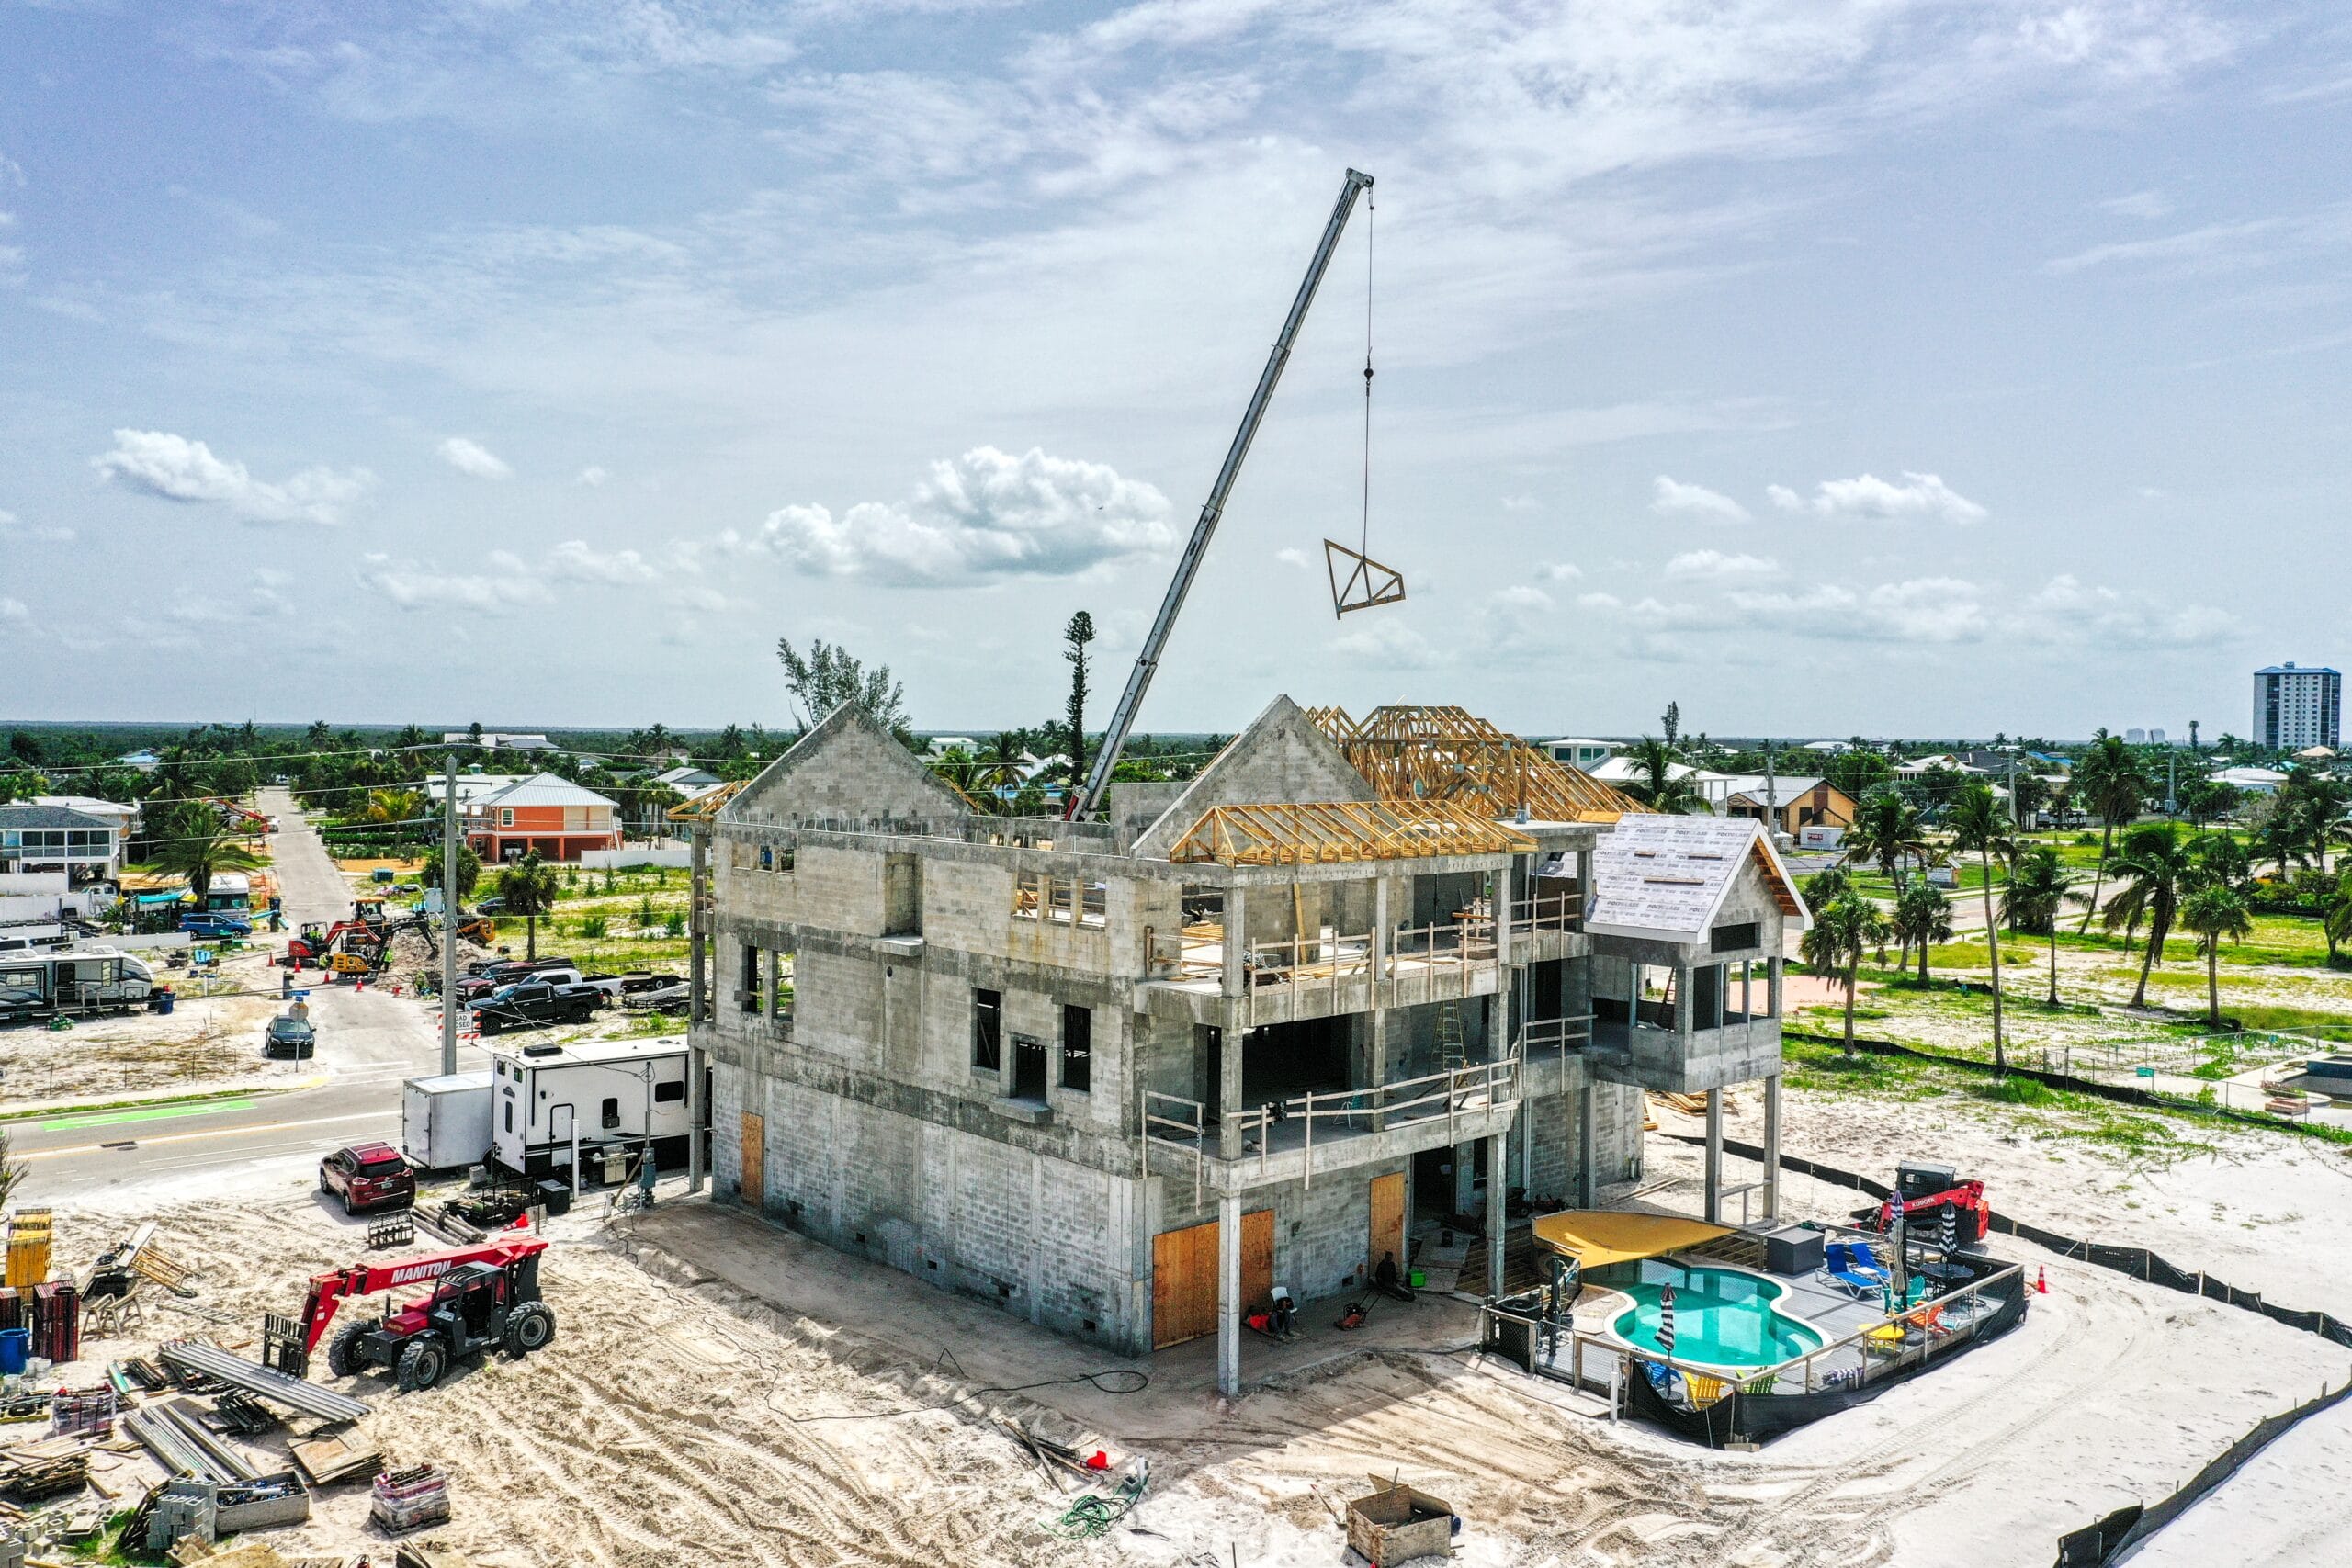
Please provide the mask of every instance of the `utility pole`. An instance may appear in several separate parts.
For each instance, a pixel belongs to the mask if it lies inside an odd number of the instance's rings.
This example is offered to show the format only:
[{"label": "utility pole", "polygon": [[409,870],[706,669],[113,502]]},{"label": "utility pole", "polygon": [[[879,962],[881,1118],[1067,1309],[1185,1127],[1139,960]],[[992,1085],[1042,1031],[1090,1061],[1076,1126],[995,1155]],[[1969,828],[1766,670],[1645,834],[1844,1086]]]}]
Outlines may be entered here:
[{"label": "utility pole", "polygon": [[455,987],[457,969],[458,896],[458,823],[455,795],[456,758],[452,751],[445,756],[444,792],[442,950],[441,1000],[442,1015],[441,1073],[446,1076],[457,1072],[457,1012]]},{"label": "utility pole", "polygon": [[1777,809],[1775,756],[1772,739],[1766,738],[1764,748],[1767,769],[1767,805],[1766,818],[1768,843],[1777,850],[1780,828]]}]

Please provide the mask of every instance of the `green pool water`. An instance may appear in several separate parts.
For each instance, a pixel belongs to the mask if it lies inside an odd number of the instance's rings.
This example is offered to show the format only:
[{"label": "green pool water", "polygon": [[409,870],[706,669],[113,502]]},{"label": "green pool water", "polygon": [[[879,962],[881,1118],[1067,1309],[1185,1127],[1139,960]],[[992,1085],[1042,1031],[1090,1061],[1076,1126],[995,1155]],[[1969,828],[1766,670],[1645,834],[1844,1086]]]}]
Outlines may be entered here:
[{"label": "green pool water", "polygon": [[1663,1353],[1657,1339],[1661,1288],[1671,1282],[1676,1292],[1674,1359],[1710,1366],[1751,1367],[1774,1365],[1818,1348],[1824,1342],[1817,1333],[1779,1312],[1775,1305],[1784,1288],[1747,1270],[1718,1266],[1687,1266],[1667,1259],[1649,1259],[1597,1271],[1592,1281],[1625,1292],[1635,1303],[1612,1322],[1616,1335],[1640,1348]]}]

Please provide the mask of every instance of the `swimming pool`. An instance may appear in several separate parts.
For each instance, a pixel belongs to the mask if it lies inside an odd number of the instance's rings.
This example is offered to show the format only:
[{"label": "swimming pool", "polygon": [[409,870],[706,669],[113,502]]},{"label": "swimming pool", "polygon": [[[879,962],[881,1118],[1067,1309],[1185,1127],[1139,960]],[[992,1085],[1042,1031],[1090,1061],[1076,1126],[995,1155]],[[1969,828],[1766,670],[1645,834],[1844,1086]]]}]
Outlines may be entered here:
[{"label": "swimming pool", "polygon": [[1775,1303],[1787,1292],[1782,1285],[1744,1269],[1714,1265],[1687,1265],[1668,1259],[1654,1258],[1597,1270],[1592,1281],[1628,1295],[1634,1304],[1613,1319],[1611,1326],[1619,1337],[1642,1349],[1663,1353],[1657,1339],[1662,1288],[1670,1283],[1676,1292],[1674,1359],[1707,1366],[1752,1367],[1774,1365],[1819,1348],[1826,1341],[1818,1332],[1779,1311]]}]

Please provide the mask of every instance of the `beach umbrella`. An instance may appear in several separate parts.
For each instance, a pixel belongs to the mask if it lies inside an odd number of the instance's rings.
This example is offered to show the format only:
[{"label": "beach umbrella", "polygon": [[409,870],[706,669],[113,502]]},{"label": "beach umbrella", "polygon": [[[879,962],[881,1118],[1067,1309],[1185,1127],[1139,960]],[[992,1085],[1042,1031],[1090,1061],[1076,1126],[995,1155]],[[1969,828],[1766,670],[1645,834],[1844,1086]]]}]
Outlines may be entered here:
[{"label": "beach umbrella", "polygon": [[1942,1249],[1948,1257],[1956,1251],[1958,1243],[1956,1206],[1948,1201],[1940,1208],[1940,1240]]},{"label": "beach umbrella", "polygon": [[1669,1359],[1673,1356],[1675,1345],[1674,1317],[1676,1296],[1672,1284],[1662,1285],[1659,1302],[1659,1320],[1657,1340],[1660,1351]]}]

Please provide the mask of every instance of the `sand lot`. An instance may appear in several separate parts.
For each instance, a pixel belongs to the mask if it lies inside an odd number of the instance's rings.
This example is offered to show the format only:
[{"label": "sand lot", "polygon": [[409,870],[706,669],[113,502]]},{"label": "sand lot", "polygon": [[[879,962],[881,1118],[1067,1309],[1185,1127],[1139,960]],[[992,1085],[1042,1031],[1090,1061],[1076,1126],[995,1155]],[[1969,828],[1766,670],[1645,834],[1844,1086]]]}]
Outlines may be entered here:
[{"label": "sand lot", "polygon": [[[1329,1565],[1341,1555],[1332,1508],[1370,1473],[1396,1474],[1453,1501],[1471,1519],[1457,1561],[1470,1564],[2048,1563],[2058,1533],[2175,1483],[2240,1428],[2343,1374],[2344,1356],[2312,1337],[2079,1265],[2050,1263],[2054,1290],[2014,1334],[1862,1407],[1751,1454],[1713,1454],[1590,1413],[1593,1404],[1458,1348],[1466,1314],[1455,1307],[1408,1307],[1369,1350],[1333,1336],[1327,1359],[1294,1369],[1227,1409],[1210,1391],[1204,1345],[1162,1354],[1147,1391],[1121,1395],[1067,1380],[1123,1362],[695,1200],[609,1224],[593,1198],[554,1224],[545,1287],[561,1325],[550,1349],[520,1363],[492,1359],[413,1396],[370,1376],[350,1385],[377,1406],[362,1429],[397,1462],[435,1458],[453,1467],[458,1518],[442,1535],[490,1564],[1014,1563],[1122,1560],[1151,1564]],[[359,1257],[362,1235],[278,1168],[157,1213],[173,1251],[205,1269],[203,1303],[243,1327],[159,1312],[145,1342],[87,1347],[92,1359],[143,1351],[156,1333],[201,1328],[230,1341],[252,1336],[262,1310],[294,1311],[305,1273]],[[1138,1510],[1099,1542],[1065,1543],[1046,1528],[1069,1504],[995,1424],[1001,1415],[1151,1470],[1151,1486]],[[331,1489],[310,1524],[277,1536],[283,1549],[365,1550],[365,1488]],[[130,1190],[61,1217],[60,1258],[79,1260],[133,1212]],[[143,1456],[117,1461],[109,1485],[153,1474]]]}]

